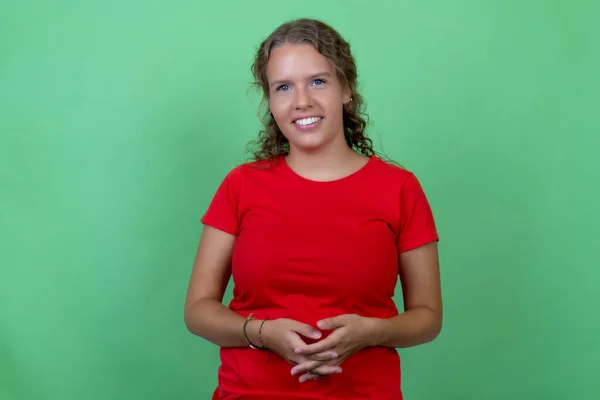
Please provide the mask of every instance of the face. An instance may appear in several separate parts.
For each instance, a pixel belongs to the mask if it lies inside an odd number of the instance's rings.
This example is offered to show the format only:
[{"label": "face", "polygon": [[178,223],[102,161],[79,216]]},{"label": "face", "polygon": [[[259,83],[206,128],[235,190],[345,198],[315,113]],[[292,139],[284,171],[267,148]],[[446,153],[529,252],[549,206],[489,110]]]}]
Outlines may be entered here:
[{"label": "face", "polygon": [[310,44],[286,44],[272,50],[270,56],[266,72],[269,85],[269,106],[275,120],[285,137],[289,140],[291,151],[313,151],[331,145],[346,145],[343,130],[343,105],[350,100],[350,92],[342,86],[331,63]]}]

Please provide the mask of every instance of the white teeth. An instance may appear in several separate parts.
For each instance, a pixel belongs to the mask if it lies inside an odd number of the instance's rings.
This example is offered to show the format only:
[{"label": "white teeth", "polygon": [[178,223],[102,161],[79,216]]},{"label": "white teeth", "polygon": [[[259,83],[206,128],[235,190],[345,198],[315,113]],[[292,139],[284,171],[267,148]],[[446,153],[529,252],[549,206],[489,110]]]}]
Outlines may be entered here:
[{"label": "white teeth", "polygon": [[303,126],[312,124],[322,119],[321,117],[310,117],[312,118],[307,118],[296,120],[295,123]]}]

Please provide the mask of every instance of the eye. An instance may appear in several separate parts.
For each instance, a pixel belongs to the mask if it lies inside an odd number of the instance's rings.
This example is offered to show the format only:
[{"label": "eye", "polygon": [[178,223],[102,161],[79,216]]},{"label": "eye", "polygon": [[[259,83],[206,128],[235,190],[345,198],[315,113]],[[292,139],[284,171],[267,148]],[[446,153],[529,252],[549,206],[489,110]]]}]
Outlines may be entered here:
[{"label": "eye", "polygon": [[284,85],[279,86],[277,89],[277,91],[288,91],[289,89],[289,85],[284,84]]},{"label": "eye", "polygon": [[326,84],[325,80],[321,79],[315,79],[313,82],[314,85],[316,86],[320,86],[324,84],[325,82]]}]

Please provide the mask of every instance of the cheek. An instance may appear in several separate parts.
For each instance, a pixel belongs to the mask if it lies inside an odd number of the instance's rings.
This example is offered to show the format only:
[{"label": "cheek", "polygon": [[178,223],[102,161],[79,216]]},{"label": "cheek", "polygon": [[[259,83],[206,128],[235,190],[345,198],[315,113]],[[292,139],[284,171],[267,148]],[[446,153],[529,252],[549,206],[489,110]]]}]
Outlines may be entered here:
[{"label": "cheek", "polygon": [[286,100],[279,97],[280,98],[272,98],[269,102],[269,109],[276,119],[280,119],[280,118],[284,117],[287,112],[288,106]]},{"label": "cheek", "polygon": [[288,130],[287,123],[287,118],[274,110],[272,110],[272,113],[276,123],[279,127],[281,131],[285,133],[286,130]]},{"label": "cheek", "polygon": [[334,113],[341,112],[343,104],[343,99],[339,94],[332,91],[325,92],[319,93],[315,96],[315,101],[319,104],[328,112],[332,112]]},{"label": "cheek", "polygon": [[281,130],[285,134],[289,129],[290,119],[289,102],[284,99],[277,99],[276,101],[272,101],[269,106],[275,120]]}]

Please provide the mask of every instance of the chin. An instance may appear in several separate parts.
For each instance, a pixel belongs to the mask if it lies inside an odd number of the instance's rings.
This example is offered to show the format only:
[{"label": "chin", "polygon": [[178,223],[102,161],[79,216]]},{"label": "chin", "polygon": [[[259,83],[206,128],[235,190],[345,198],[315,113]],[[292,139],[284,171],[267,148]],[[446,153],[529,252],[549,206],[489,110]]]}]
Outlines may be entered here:
[{"label": "chin", "polygon": [[305,138],[306,140],[300,140],[290,141],[290,146],[300,151],[305,152],[314,152],[324,148],[327,146],[327,142],[321,138],[314,138],[315,140],[310,140],[311,138]]},{"label": "chin", "polygon": [[336,136],[324,132],[324,129],[319,129],[309,132],[301,132],[295,131],[287,132],[283,132],[285,137],[290,141],[290,146],[302,152],[314,152],[325,148],[336,142]]}]

